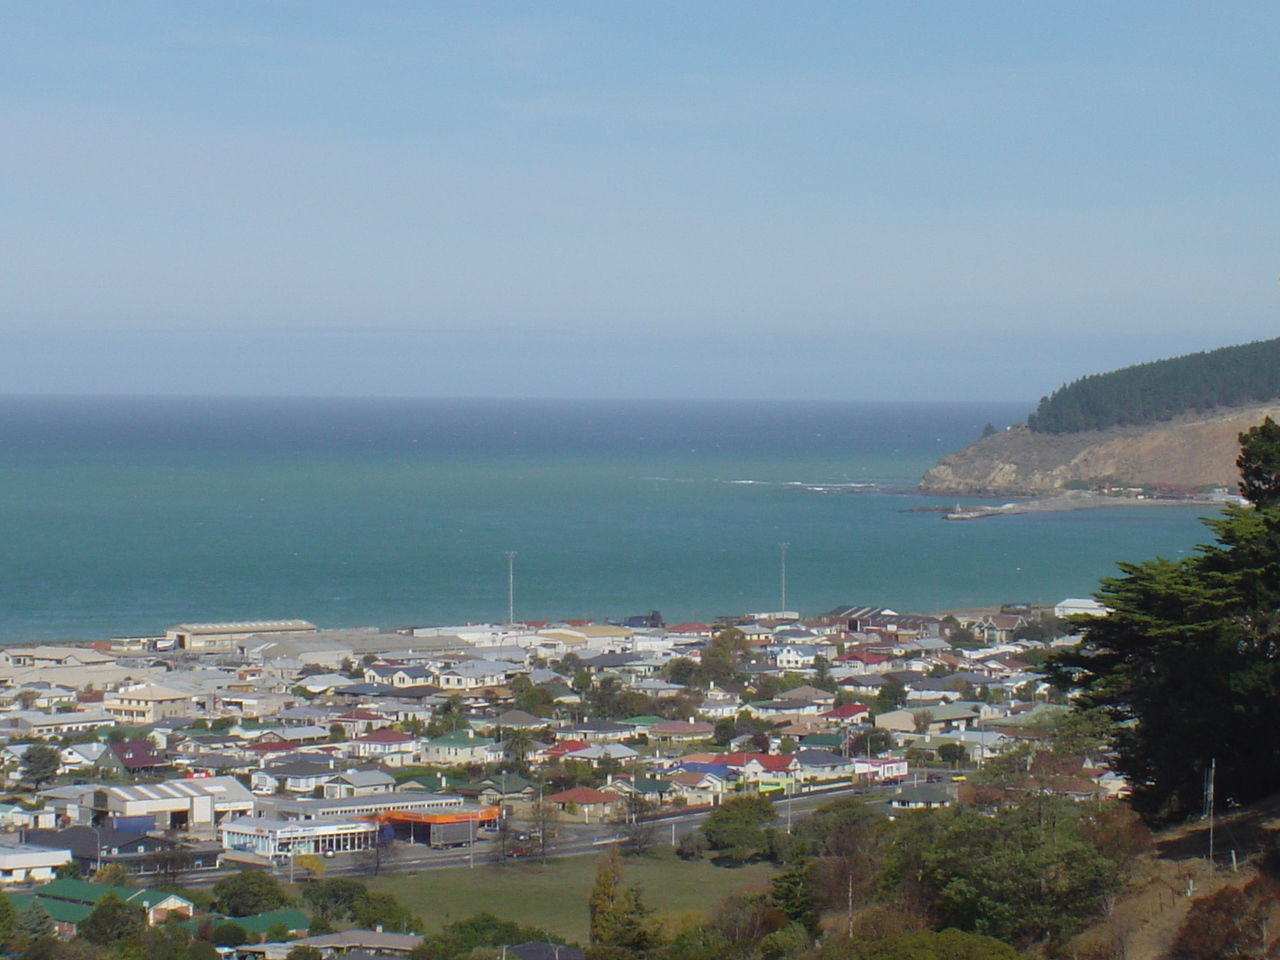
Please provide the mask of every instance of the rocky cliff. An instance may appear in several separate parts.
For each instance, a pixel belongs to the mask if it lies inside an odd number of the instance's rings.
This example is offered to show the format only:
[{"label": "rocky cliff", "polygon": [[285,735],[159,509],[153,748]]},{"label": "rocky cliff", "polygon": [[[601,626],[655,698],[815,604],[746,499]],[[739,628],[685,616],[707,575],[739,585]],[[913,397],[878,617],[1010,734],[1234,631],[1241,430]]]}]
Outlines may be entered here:
[{"label": "rocky cliff", "polygon": [[1119,427],[1106,430],[1052,435],[1035,433],[1020,425],[990,436],[942,459],[926,473],[920,485],[921,492],[942,495],[1041,495],[1062,489],[1069,482],[1111,480],[1133,485],[1170,484],[1188,487],[1219,485],[1233,488],[1239,477],[1234,463],[1239,451],[1238,435],[1269,416],[1280,421],[1280,402],[1182,417],[1165,423],[1143,427]]}]

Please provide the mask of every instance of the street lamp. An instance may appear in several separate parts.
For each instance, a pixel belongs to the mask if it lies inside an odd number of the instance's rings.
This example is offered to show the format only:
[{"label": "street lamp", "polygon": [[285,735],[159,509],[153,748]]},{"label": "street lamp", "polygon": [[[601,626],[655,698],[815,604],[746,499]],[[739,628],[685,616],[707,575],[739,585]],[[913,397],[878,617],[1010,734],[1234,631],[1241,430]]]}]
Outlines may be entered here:
[{"label": "street lamp", "polygon": [[507,621],[508,625],[514,625],[514,560],[517,555],[515,551],[509,551],[505,553],[507,561],[508,571],[508,616]]},{"label": "street lamp", "polygon": [[87,826],[95,833],[95,872],[101,870],[102,864],[102,844],[100,831],[99,827],[91,823]]},{"label": "street lamp", "polygon": [[780,552],[780,612],[785,612],[787,609],[787,551],[790,545],[787,541],[778,544]]}]

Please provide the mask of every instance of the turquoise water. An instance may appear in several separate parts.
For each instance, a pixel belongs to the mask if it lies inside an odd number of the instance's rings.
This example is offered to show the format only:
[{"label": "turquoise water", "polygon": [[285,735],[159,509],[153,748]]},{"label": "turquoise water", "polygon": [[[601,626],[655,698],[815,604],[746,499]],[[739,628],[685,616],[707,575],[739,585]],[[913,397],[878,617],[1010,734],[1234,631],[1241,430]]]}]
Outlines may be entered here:
[{"label": "turquoise water", "polygon": [[195,620],[306,618],[324,626],[441,624],[506,617],[506,550],[518,552],[516,613],[519,618],[620,617],[657,608],[671,621],[779,607],[779,542],[788,542],[788,606],[812,613],[852,601],[918,610],[1088,594],[1117,560],[1179,555],[1206,538],[1195,507],[1030,515],[952,524],[908,508],[937,501],[906,493],[933,460],[978,436],[984,423],[1020,420],[1026,408],[1006,405],[919,405],[517,401],[0,399],[0,642],[155,633],[176,622]]}]

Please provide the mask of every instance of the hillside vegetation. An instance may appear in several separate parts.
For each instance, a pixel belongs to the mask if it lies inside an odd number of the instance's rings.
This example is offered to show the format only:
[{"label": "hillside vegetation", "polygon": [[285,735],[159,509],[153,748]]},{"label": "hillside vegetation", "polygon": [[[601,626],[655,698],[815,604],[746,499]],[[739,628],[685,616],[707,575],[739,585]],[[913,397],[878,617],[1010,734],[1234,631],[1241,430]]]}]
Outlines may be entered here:
[{"label": "hillside vegetation", "polygon": [[1027,426],[1038,434],[1062,434],[1159,423],[1184,414],[1261,403],[1280,397],[1280,338],[1166,359],[1087,376],[1066,385],[1041,400],[1035,412],[1028,417]]}]

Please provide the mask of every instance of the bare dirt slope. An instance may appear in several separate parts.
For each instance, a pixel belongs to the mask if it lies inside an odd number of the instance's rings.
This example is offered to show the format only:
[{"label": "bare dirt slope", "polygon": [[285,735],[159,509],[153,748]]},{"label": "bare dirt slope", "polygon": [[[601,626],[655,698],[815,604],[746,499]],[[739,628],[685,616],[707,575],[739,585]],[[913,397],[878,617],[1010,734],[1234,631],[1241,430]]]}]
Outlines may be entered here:
[{"label": "bare dirt slope", "polygon": [[[1219,817],[1215,824],[1215,864],[1211,867],[1208,861],[1208,825],[1200,820],[1159,834],[1154,854],[1143,858],[1132,870],[1127,887],[1104,918],[1076,938],[1067,954],[1085,960],[1164,960],[1193,902],[1228,886],[1242,887],[1257,875],[1256,861],[1260,851],[1274,844],[1280,829],[1280,796]],[[1280,901],[1272,908],[1270,931],[1280,930]]]},{"label": "bare dirt slope", "polygon": [[925,493],[944,495],[1040,495],[1059,490],[1073,481],[1110,480],[1132,485],[1169,484],[1187,487],[1234,486],[1239,477],[1234,463],[1239,451],[1238,435],[1270,416],[1280,420],[1280,404],[1270,404],[1186,417],[1157,425],[1058,435],[1036,434],[1022,424],[978,441],[940,461],[926,473],[919,488]]}]

